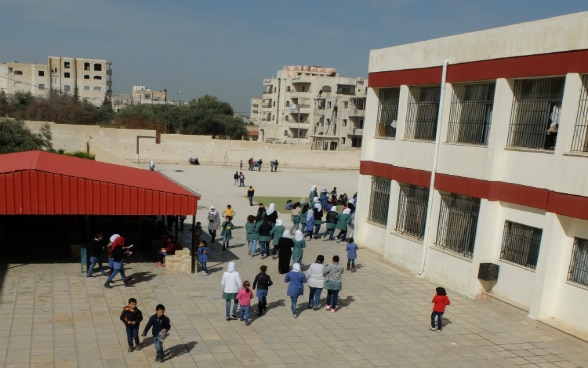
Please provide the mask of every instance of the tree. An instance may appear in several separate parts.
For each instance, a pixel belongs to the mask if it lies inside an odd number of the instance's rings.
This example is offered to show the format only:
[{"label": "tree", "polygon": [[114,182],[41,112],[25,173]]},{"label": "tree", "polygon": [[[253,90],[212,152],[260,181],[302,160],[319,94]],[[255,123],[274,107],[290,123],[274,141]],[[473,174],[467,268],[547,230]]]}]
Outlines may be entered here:
[{"label": "tree", "polygon": [[37,134],[32,133],[24,124],[22,121],[4,118],[0,118],[0,153],[22,152],[31,150],[48,149],[52,149],[51,140],[51,133],[49,125],[45,124],[41,129],[41,132]]}]

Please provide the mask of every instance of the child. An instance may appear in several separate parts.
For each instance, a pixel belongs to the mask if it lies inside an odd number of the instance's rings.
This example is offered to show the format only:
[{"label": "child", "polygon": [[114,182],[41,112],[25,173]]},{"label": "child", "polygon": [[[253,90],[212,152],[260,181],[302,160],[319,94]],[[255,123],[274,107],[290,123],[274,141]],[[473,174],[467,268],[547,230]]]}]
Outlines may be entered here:
[{"label": "child", "polygon": [[[446,293],[446,290],[442,287],[436,287],[436,294],[432,300],[432,303],[434,303],[433,310],[431,317],[431,330],[433,331],[442,332],[442,321],[446,306],[450,305],[450,301]],[[437,329],[435,323],[435,317],[437,317]]]},{"label": "child", "polygon": [[240,321],[245,321],[245,325],[248,327],[251,321],[249,317],[250,302],[253,297],[253,294],[250,288],[250,284],[247,280],[243,282],[243,287],[237,294],[237,300],[239,300],[240,310]]},{"label": "child", "polygon": [[156,357],[155,362],[160,362],[160,363],[164,361],[163,341],[167,336],[167,334],[171,328],[170,319],[164,315],[165,311],[165,306],[159,303],[156,307],[156,313],[151,316],[142,334],[144,338],[151,327],[153,327],[152,332],[153,339],[156,350]]},{"label": "child", "polygon": [[202,234],[202,229],[201,222],[196,222],[196,223],[193,229],[192,230],[192,235],[194,240],[194,244],[199,244]]},{"label": "child", "polygon": [[348,258],[347,265],[347,270],[355,270],[355,260],[357,257],[357,253],[358,247],[356,243],[354,243],[354,241],[352,237],[348,238],[348,243],[346,247],[347,257]]},{"label": "child", "polygon": [[205,240],[201,240],[199,244],[198,251],[198,260],[201,270],[201,274],[204,276],[208,276],[209,272],[206,264],[207,264],[209,256],[208,257],[209,252],[206,241]]},{"label": "child", "polygon": [[[119,319],[125,324],[128,344],[129,347],[128,352],[132,352],[134,350],[142,350],[142,345],[139,339],[139,327],[140,323],[143,319],[141,311],[137,308],[137,300],[134,298],[130,298],[128,301],[128,306],[124,307]],[[135,346],[133,346],[133,341],[135,342]]]},{"label": "child", "polygon": [[261,316],[266,309],[267,311],[267,301],[268,289],[273,283],[270,276],[266,274],[267,268],[266,264],[260,267],[260,273],[257,274],[254,280],[252,288],[255,290],[257,286],[256,296],[258,299],[258,311],[257,315]]},{"label": "child", "polygon": [[222,250],[224,251],[224,250],[229,248],[229,242],[231,238],[232,240],[232,229],[234,226],[232,222],[232,216],[226,216],[225,219],[221,225],[222,229],[221,232],[221,236],[223,240],[223,246]]}]

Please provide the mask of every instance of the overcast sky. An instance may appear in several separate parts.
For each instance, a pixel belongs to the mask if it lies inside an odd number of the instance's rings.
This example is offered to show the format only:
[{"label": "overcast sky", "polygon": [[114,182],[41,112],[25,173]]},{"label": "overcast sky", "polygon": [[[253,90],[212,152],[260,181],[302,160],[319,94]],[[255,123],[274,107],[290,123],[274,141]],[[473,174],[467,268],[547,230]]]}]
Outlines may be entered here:
[{"label": "overcast sky", "polygon": [[298,0],[294,1],[272,0],[162,0],[0,0],[0,63],[14,61],[46,64],[48,56],[63,56],[111,60],[113,64],[113,94],[130,93],[133,85],[144,85],[153,90],[168,90],[169,98],[187,101],[208,94],[230,103],[236,111],[248,115],[251,97],[261,97],[263,79],[275,76],[277,70],[286,65],[317,65],[336,68],[340,75],[348,77],[366,77],[370,50],[588,10],[587,0],[337,0]]}]

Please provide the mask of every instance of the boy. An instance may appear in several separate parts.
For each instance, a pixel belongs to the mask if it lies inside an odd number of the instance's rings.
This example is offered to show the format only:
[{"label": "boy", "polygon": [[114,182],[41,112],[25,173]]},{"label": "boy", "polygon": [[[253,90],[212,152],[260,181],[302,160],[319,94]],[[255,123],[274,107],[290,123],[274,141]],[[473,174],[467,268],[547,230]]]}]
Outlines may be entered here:
[{"label": "boy", "polygon": [[201,270],[201,274],[204,276],[208,276],[208,269],[206,264],[207,264],[209,257],[209,252],[206,241],[201,239],[199,244],[198,251],[198,260]]},{"label": "boy", "polygon": [[[142,350],[142,345],[139,339],[139,327],[140,323],[143,319],[142,313],[137,307],[137,300],[134,298],[130,298],[128,301],[128,306],[124,307],[119,319],[125,324],[128,344],[129,346],[128,352],[132,352],[134,350]],[[133,341],[135,342],[135,346],[133,346]]]},{"label": "boy", "polygon": [[354,241],[352,237],[348,238],[348,243],[346,247],[347,257],[348,258],[347,265],[347,270],[350,270],[355,271],[355,261],[357,257],[358,246],[357,245]]},{"label": "boy", "polygon": [[153,337],[154,345],[156,349],[156,357],[155,362],[160,362],[160,363],[164,361],[163,340],[166,338],[167,334],[171,328],[170,319],[164,315],[165,309],[164,305],[158,304],[156,307],[156,313],[151,316],[142,334],[144,338],[151,327],[153,327],[152,332]]}]

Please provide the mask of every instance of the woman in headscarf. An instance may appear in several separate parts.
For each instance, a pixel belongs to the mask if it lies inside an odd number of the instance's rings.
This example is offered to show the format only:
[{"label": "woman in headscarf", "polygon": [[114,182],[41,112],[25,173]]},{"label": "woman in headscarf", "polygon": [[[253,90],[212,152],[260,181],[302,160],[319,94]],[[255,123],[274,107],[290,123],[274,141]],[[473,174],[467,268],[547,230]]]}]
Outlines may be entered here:
[{"label": "woman in headscarf", "polygon": [[300,230],[296,230],[294,240],[292,259],[292,262],[302,264],[302,261],[304,249],[306,247],[306,243],[304,239],[304,236]]},{"label": "woman in headscarf", "polygon": [[207,217],[208,221],[208,230],[209,234],[211,237],[211,242],[212,244],[215,240],[216,236],[216,232],[220,227],[221,223],[220,220],[220,216],[218,212],[216,211],[215,206],[211,206],[208,213]]},{"label": "woman in headscarf", "polygon": [[324,287],[324,255],[318,255],[315,263],[311,264],[306,272],[309,288],[309,300],[308,309],[313,308],[314,310],[318,310],[320,299],[321,292]]},{"label": "woman in headscarf", "polygon": [[339,215],[337,211],[337,207],[336,206],[332,206],[326,215],[326,229],[322,237],[323,240],[327,240],[327,236],[329,236],[329,240],[333,240],[334,238],[334,233],[336,229],[338,219]]},{"label": "woman in headscarf", "polygon": [[325,277],[325,282],[324,286],[327,290],[326,310],[330,310],[335,313],[337,305],[339,291],[342,290],[342,275],[345,269],[339,263],[339,256],[335,255],[333,258],[333,263],[324,267],[323,273]]},{"label": "woman in headscarf", "polygon": [[349,208],[345,208],[342,213],[338,216],[337,220],[336,229],[340,230],[339,234],[335,237],[339,240],[336,241],[339,243],[345,240],[347,235],[348,227],[351,223],[351,209]]},{"label": "woman in headscarf", "polygon": [[315,202],[313,207],[314,227],[314,238],[317,239],[320,237],[320,230],[323,220],[322,222],[323,215],[322,206],[318,200],[319,199],[315,197]]},{"label": "woman in headscarf", "polygon": [[272,224],[269,222],[267,217],[262,221],[257,223],[256,227],[259,235],[260,252],[261,258],[265,258],[265,257],[269,256],[269,248],[270,242],[272,238],[271,236]]},{"label": "woman in headscarf", "polygon": [[250,214],[247,218],[247,222],[245,226],[246,232],[246,239],[248,243],[248,251],[251,256],[254,257],[256,253],[257,243],[259,239],[259,233],[256,224],[256,217]]},{"label": "woman in headscarf", "polygon": [[294,245],[291,234],[288,230],[284,230],[282,236],[279,240],[277,245],[278,255],[279,260],[278,263],[278,270],[280,274],[286,274],[289,270],[290,261],[292,254],[292,249]]},{"label": "woman in headscarf", "polygon": [[318,196],[317,189],[316,185],[313,185],[311,188],[309,195],[309,202],[312,203],[313,199]]},{"label": "woman in headscarf", "polygon": [[273,247],[272,254],[274,258],[277,253],[277,244],[285,229],[283,225],[283,221],[281,219],[277,219],[276,222],[275,226],[271,229]]},{"label": "woman in headscarf", "polygon": [[[231,319],[236,320],[237,318],[236,314],[237,306],[237,302],[236,297],[238,292],[242,285],[242,280],[241,280],[239,272],[236,271],[235,267],[235,263],[231,261],[228,263],[227,270],[223,275],[221,283],[223,290],[222,298],[226,300],[226,320],[228,321]],[[231,315],[229,313],[231,309],[231,301],[234,301],[232,311]]]},{"label": "woman in headscarf", "polygon": [[289,283],[287,291],[287,296],[291,297],[291,310],[295,319],[297,316],[297,300],[299,296],[303,295],[304,288],[304,284],[307,280],[305,274],[301,272],[300,264],[294,263],[292,267],[292,270],[287,273],[284,280]]},{"label": "woman in headscarf", "polygon": [[269,207],[266,210],[266,217],[267,221],[271,223],[271,224],[275,224],[278,217],[278,214],[276,210],[275,209],[275,205],[274,203],[270,203]]}]

